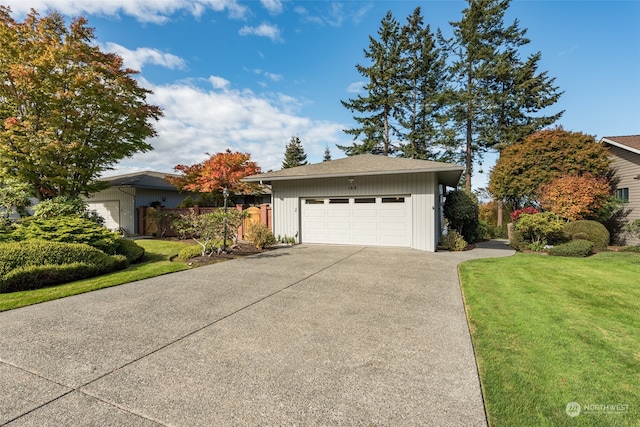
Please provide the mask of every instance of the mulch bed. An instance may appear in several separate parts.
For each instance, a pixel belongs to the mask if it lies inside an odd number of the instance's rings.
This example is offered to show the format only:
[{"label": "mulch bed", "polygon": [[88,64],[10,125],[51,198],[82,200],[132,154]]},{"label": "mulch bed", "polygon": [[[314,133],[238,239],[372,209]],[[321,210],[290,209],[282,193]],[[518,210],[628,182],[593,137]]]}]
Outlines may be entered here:
[{"label": "mulch bed", "polygon": [[266,248],[262,250],[258,249],[253,245],[245,242],[239,242],[234,247],[228,248],[226,253],[222,251],[220,254],[214,253],[210,256],[201,256],[192,258],[187,261],[187,264],[192,267],[197,267],[216,263],[233,259],[240,257],[254,255],[272,250],[275,248]]}]

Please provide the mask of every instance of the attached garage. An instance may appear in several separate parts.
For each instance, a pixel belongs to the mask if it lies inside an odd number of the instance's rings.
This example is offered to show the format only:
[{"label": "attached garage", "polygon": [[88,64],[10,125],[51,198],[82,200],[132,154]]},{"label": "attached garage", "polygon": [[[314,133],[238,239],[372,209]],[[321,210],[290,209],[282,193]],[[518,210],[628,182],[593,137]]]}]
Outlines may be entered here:
[{"label": "attached garage", "polygon": [[306,243],[349,244],[364,245],[400,246],[411,247],[411,196],[403,196],[389,197],[350,197],[304,198],[301,202],[301,240]]},{"label": "attached garage", "polygon": [[256,175],[244,179],[249,182],[258,182],[272,185],[273,231],[275,235],[294,237],[301,243],[344,244],[374,246],[391,246],[408,247],[428,251],[435,251],[441,230],[441,196],[447,186],[456,187],[462,172],[462,167],[445,163],[411,159],[371,155],[360,155],[346,158]]}]

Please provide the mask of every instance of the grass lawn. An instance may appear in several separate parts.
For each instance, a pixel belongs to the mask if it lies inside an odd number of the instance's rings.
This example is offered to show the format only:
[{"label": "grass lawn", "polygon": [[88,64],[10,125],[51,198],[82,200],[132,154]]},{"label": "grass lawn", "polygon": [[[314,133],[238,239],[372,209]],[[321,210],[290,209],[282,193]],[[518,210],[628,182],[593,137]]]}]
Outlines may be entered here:
[{"label": "grass lawn", "polygon": [[189,267],[184,263],[170,261],[170,258],[178,253],[180,249],[189,244],[184,242],[144,239],[136,240],[136,242],[145,249],[145,257],[143,262],[132,265],[126,269],[105,275],[56,286],[41,289],[3,294],[0,294],[0,311],[4,311],[65,297],[117,285],[187,269]]},{"label": "grass lawn", "polygon": [[[460,275],[490,426],[640,426],[640,254],[604,252],[588,258],[566,258],[520,253],[512,257],[469,261],[460,265]],[[567,415],[567,405],[572,401],[581,405],[581,413],[573,418]]]}]

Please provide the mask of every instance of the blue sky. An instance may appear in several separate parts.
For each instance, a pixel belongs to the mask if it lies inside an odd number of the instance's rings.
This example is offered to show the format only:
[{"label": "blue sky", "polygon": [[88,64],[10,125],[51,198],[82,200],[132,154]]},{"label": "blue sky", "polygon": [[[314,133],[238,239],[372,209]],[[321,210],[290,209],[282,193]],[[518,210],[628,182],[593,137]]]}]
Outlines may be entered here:
[{"label": "blue sky", "polygon": [[[141,84],[155,92],[148,101],[163,108],[165,115],[156,125],[159,135],[151,141],[154,151],[123,160],[109,175],[146,170],[171,172],[176,164],[193,164],[226,149],[250,153],[263,170],[280,169],[285,147],[292,136],[299,136],[311,163],[320,162],[327,145],[334,159],[345,156],[335,145],[349,145],[352,139],[341,130],[355,126],[352,115],[339,101],[354,97],[365,82],[354,65],[367,65],[363,52],[369,45],[369,36],[376,36],[382,18],[389,9],[401,24],[420,5],[426,23],[450,36],[450,21],[458,21],[467,2],[458,0],[416,1],[158,0],[5,0],[1,2],[11,7],[15,19],[21,19],[31,7],[43,15],[53,8],[68,17],[83,15],[88,19],[103,50],[120,53],[127,66],[139,70]],[[531,40],[522,56],[541,50],[540,70],[548,71],[564,94],[550,112],[566,110],[559,123],[566,129],[587,133],[597,137],[640,134],[640,0],[573,1],[513,0],[505,18],[508,24],[517,18]],[[473,179],[474,188],[486,185],[488,173],[496,158],[490,154]]]}]

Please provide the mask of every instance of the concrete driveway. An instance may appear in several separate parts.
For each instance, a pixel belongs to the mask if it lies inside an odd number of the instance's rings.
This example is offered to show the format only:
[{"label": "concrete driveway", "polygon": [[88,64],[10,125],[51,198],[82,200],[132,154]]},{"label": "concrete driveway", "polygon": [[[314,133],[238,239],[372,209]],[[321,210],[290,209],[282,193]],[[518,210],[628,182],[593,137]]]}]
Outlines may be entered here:
[{"label": "concrete driveway", "polygon": [[480,386],[455,267],[464,259],[509,255],[513,252],[501,242],[491,242],[464,253],[427,253],[410,249],[301,245],[32,306],[0,313],[0,424],[12,426],[165,426],[287,425],[312,426],[486,425]]}]

